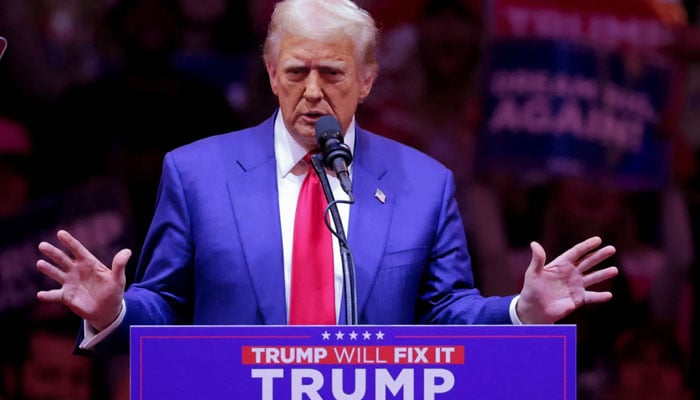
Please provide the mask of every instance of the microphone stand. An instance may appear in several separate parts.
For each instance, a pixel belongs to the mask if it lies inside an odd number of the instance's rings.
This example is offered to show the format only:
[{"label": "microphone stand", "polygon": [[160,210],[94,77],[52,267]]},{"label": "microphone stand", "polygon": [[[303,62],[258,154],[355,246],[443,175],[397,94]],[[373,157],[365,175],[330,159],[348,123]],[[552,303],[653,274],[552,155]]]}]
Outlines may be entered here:
[{"label": "microphone stand", "polygon": [[[357,297],[356,292],[354,263],[351,252],[349,248],[340,216],[337,207],[337,203],[334,198],[323,164],[322,155],[316,154],[311,157],[311,161],[314,171],[319,177],[326,198],[328,202],[328,207],[336,230],[332,229],[326,220],[326,224],[332,232],[338,239],[342,263],[344,296],[345,303],[346,323],[349,325],[358,325],[357,312]],[[350,200],[349,204],[355,203],[352,196],[349,192]]]}]

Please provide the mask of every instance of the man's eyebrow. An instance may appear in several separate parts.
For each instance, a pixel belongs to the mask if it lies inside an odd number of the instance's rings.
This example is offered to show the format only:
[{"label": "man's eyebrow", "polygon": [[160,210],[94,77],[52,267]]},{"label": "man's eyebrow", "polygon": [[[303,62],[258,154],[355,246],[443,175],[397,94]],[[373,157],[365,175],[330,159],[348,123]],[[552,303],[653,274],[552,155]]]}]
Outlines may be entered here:
[{"label": "man's eyebrow", "polygon": [[[328,60],[323,60],[315,63],[316,68],[328,69],[332,69],[345,70],[347,67],[347,63],[344,61]],[[313,67],[305,62],[301,60],[295,59],[290,59],[283,61],[282,66],[283,69],[309,68]]]},{"label": "man's eyebrow", "polygon": [[306,63],[300,60],[294,59],[289,59],[282,62],[282,68],[286,69],[293,68],[302,68],[307,67]]},{"label": "man's eyebrow", "polygon": [[343,61],[329,60],[323,60],[318,63],[318,68],[328,69],[345,70],[347,67],[347,62]]}]

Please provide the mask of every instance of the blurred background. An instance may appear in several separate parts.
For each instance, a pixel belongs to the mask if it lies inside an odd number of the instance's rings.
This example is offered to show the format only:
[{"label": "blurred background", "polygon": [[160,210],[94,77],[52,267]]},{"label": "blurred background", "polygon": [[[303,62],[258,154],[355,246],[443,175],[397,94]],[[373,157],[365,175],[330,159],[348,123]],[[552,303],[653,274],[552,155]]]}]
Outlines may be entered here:
[{"label": "blurred background", "polygon": [[[700,37],[697,0],[576,0],[361,0],[357,3],[371,12],[381,27],[380,74],[371,95],[358,109],[358,125],[425,151],[453,169],[478,285],[486,296],[517,293],[530,256],[528,242],[538,239],[552,256],[594,233],[617,247],[620,277],[605,285],[616,294],[610,303],[581,309],[564,322],[578,324],[578,399],[697,399],[700,362],[698,243],[700,236]],[[36,304],[35,291],[55,286],[36,272],[37,243],[54,239],[57,228],[67,228],[107,264],[117,250],[126,246],[135,250],[127,272],[133,272],[152,212],[164,152],[202,137],[254,125],[269,117],[276,107],[262,63],[261,45],[275,0],[1,0],[0,34],[9,40],[0,69],[0,399],[128,399],[128,360],[121,356],[94,358],[70,356],[80,323],[62,307]]]}]

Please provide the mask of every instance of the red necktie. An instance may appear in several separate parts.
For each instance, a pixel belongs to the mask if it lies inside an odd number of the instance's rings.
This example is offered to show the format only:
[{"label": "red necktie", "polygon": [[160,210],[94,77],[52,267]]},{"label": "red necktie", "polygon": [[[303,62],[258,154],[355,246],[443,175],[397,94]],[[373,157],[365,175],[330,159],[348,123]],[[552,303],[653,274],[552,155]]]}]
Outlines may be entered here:
[{"label": "red necktie", "polygon": [[295,217],[290,298],[290,324],[307,325],[331,325],[336,323],[335,310],[334,281],[332,235],[324,223],[324,213],[327,203],[320,180],[311,165],[310,153],[304,157],[309,169],[300,189]]}]

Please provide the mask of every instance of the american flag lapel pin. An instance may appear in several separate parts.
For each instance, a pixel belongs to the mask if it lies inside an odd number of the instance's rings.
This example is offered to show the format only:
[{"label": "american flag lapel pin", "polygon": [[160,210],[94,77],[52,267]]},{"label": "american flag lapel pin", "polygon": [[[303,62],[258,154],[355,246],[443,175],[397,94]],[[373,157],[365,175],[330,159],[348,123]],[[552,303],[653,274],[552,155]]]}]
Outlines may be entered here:
[{"label": "american flag lapel pin", "polygon": [[386,195],[380,190],[382,189],[377,188],[375,192],[374,196],[377,200],[383,204],[385,204],[386,200]]}]

